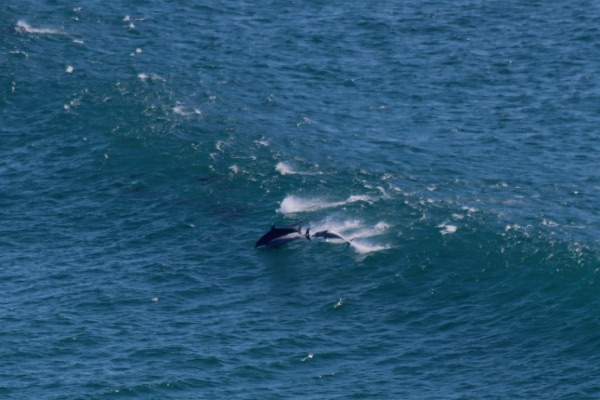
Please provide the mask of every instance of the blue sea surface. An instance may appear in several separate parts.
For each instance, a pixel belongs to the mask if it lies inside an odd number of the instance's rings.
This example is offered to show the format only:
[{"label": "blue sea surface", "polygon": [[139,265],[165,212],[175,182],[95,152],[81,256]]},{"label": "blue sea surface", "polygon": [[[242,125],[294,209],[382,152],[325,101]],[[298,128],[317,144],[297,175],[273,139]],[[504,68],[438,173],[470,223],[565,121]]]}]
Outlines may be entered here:
[{"label": "blue sea surface", "polygon": [[[600,4],[592,1],[329,1],[290,2],[210,0],[202,2],[86,1],[26,0],[0,3],[0,399],[596,399],[600,397],[600,62]],[[337,233],[347,240],[299,239],[277,249],[255,249],[255,242],[274,225]]]}]

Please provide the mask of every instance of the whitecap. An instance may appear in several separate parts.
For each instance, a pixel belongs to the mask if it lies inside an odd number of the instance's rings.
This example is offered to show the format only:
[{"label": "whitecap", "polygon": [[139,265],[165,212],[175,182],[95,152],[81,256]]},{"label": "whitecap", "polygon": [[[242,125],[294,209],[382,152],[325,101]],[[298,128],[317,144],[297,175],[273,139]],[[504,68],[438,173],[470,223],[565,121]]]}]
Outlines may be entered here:
[{"label": "whitecap", "polygon": [[176,105],[172,110],[174,113],[180,115],[185,116],[198,115],[202,115],[202,113],[199,109],[195,108],[194,107],[191,111],[183,106],[180,105]]},{"label": "whitecap", "polygon": [[443,228],[441,232],[442,235],[451,234],[455,233],[457,230],[457,226],[453,225],[450,225],[442,224],[437,227],[442,228]]},{"label": "whitecap", "polygon": [[544,218],[542,222],[543,225],[545,226],[552,227],[556,227],[560,225],[556,222],[549,220],[548,220]]},{"label": "whitecap", "polygon": [[300,171],[296,170],[291,166],[287,163],[283,162],[279,162],[276,166],[275,169],[283,175],[320,175],[323,173],[321,172],[314,172]]},{"label": "whitecap", "polygon": [[341,296],[339,299],[333,307],[334,309],[338,308],[342,306],[344,302],[344,300]]},{"label": "whitecap", "polygon": [[358,253],[362,254],[366,254],[379,251],[387,250],[391,248],[391,246],[387,245],[375,245],[367,243],[360,243],[356,241],[351,241],[350,244]]},{"label": "whitecap", "polygon": [[309,125],[311,125],[315,123],[316,122],[307,117],[303,117],[302,120],[296,123],[296,126],[299,127],[306,124]]},{"label": "whitecap", "polygon": [[382,231],[387,229],[391,226],[390,225],[383,221],[381,221],[375,225],[375,229]]},{"label": "whitecap", "polygon": [[346,205],[350,203],[362,200],[363,199],[355,198],[359,196],[352,196],[345,201],[332,202],[317,198],[301,198],[296,196],[290,195],[283,200],[280,207],[277,212],[285,214],[292,213],[315,211],[325,209],[338,207]]},{"label": "whitecap", "polygon": [[26,52],[18,50],[12,50],[8,52],[11,54],[18,54],[24,56],[27,61],[28,57],[28,54]]},{"label": "whitecap", "polygon": [[283,200],[277,212],[285,214],[311,211],[315,211],[323,209],[333,208],[343,206],[352,203],[362,201],[372,203],[373,199],[369,196],[357,195],[353,195],[344,201],[330,202],[318,198],[306,199],[290,195]]},{"label": "whitecap", "polygon": [[21,20],[19,20],[16,25],[15,29],[20,33],[25,33],[48,34],[57,34],[60,32],[56,30],[55,29],[43,28],[35,28],[25,22]]},{"label": "whitecap", "polygon": [[277,211],[279,213],[286,214],[313,211],[339,206],[345,204],[345,202],[337,202],[333,203],[324,201],[320,199],[307,199],[301,198],[294,196],[288,196],[281,202],[280,207]]},{"label": "whitecap", "polygon": [[324,221],[311,224],[311,231],[316,232],[326,230],[335,232],[339,232],[341,234],[362,227],[362,222],[356,219],[340,220],[333,218],[328,217]]},{"label": "whitecap", "polygon": [[156,74],[151,74],[149,75],[145,73],[139,73],[137,76],[139,79],[145,82],[145,81],[149,80],[153,82],[156,81],[160,81],[164,82],[165,81],[163,78]]},{"label": "whitecap", "polygon": [[275,169],[279,172],[282,174],[280,175],[296,174],[296,171],[295,171],[287,164],[283,162],[279,162],[276,166]]},{"label": "whitecap", "polygon": [[351,195],[347,200],[348,203],[351,203],[360,201],[367,202],[370,204],[372,204],[375,199],[374,200],[371,196],[365,195]]}]

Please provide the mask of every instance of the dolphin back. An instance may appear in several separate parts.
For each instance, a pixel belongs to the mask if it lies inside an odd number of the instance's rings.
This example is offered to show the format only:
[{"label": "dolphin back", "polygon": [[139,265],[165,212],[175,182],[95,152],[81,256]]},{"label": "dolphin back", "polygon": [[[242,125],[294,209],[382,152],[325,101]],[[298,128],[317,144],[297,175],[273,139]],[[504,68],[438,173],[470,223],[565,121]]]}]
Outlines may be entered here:
[{"label": "dolphin back", "polygon": [[300,229],[284,228],[277,228],[274,226],[272,226],[271,230],[262,236],[255,244],[255,248],[268,245],[279,238],[289,235],[293,233],[298,233]]}]

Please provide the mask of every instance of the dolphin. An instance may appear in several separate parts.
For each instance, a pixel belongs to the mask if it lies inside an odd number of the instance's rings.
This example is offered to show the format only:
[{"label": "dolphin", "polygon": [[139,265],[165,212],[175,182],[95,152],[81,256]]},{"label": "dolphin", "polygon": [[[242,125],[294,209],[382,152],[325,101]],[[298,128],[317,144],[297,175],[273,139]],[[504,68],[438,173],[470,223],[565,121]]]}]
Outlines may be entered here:
[{"label": "dolphin", "polygon": [[270,231],[263,235],[258,241],[255,245],[255,249],[256,248],[263,246],[270,248],[276,248],[281,246],[296,239],[304,237],[308,240],[310,240],[309,228],[307,229],[305,234],[301,234],[301,228],[296,229],[290,228],[277,228],[273,225]]},{"label": "dolphin", "polygon": [[313,237],[320,237],[324,239],[336,239],[341,240],[350,244],[350,241],[346,239],[339,234],[332,232],[328,230],[324,230],[318,232],[313,235]]}]

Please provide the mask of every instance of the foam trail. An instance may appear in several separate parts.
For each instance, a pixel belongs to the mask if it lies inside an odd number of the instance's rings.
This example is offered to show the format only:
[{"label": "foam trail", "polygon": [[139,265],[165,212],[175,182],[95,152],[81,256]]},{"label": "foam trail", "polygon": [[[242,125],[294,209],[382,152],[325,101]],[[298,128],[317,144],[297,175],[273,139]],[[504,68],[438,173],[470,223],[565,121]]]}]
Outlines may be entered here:
[{"label": "foam trail", "polygon": [[364,195],[353,195],[349,197],[346,202],[349,203],[351,203],[361,201],[371,203],[375,200],[370,196]]},{"label": "foam trail", "polygon": [[60,32],[54,29],[40,28],[34,28],[25,22],[21,20],[19,20],[16,25],[15,29],[20,33],[26,33],[49,34],[57,34]]}]

